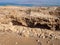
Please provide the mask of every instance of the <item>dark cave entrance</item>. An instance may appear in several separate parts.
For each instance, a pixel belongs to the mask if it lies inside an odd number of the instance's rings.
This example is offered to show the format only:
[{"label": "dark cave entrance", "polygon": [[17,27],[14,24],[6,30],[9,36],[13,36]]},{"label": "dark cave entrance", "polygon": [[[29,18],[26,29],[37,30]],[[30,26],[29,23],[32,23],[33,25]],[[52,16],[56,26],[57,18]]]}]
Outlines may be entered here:
[{"label": "dark cave entrance", "polygon": [[[34,26],[33,24],[27,27],[33,28],[37,28],[46,29],[52,29],[46,24],[41,24],[39,23]],[[19,21],[12,20],[13,25],[16,25],[21,26],[19,25],[23,26],[22,23],[18,22]]]},{"label": "dark cave entrance", "polygon": [[59,25],[60,27],[59,23],[58,26],[57,24],[55,28],[57,29],[54,29],[59,31],[60,29]]},{"label": "dark cave entrance", "polygon": [[17,21],[13,20],[12,21],[13,25],[18,25],[18,26],[23,24]]},{"label": "dark cave entrance", "polygon": [[[17,21],[13,20],[12,21],[13,25],[16,25],[21,26],[19,25],[23,26],[32,28],[36,28],[47,29],[51,30],[51,26],[50,28],[47,24],[43,24],[37,23],[36,25],[32,24],[28,25],[30,26],[21,25],[23,24]],[[59,30],[58,31],[60,30],[59,24],[55,26],[55,30]]]},{"label": "dark cave entrance", "polygon": [[35,25],[34,28],[38,28],[45,29],[52,29],[46,24],[39,24],[39,23]]}]

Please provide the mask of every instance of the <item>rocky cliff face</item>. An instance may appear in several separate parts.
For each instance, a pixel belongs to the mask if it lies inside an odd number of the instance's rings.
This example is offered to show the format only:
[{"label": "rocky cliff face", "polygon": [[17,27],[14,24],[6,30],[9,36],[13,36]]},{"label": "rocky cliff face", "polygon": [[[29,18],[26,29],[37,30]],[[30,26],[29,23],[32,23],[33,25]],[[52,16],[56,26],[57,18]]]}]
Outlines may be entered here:
[{"label": "rocky cliff face", "polygon": [[[49,36],[51,32],[49,32],[49,30],[51,31],[51,30],[56,30],[57,31],[57,30],[60,30],[60,14],[59,14],[60,12],[59,12],[59,7],[15,7],[15,6],[5,6],[4,7],[2,6],[2,7],[0,7],[0,30],[3,30],[4,31],[4,30],[7,30],[7,31],[13,31],[13,32],[17,32],[18,34],[22,35],[21,33],[23,33],[24,36],[27,36],[28,35],[28,36],[38,36],[39,37],[40,36],[40,33],[42,31],[43,32],[44,31],[45,32],[45,31],[48,31],[48,32],[46,32]],[[41,35],[42,35],[42,32]],[[31,33],[33,33],[31,34]],[[49,32],[49,33],[48,32]],[[36,33],[36,34],[35,34]]]}]

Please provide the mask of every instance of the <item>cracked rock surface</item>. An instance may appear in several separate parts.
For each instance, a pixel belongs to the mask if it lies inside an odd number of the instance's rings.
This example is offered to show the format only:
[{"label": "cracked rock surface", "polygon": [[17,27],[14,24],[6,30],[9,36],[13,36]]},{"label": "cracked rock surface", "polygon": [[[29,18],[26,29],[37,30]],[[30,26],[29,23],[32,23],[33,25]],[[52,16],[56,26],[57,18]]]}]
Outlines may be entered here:
[{"label": "cracked rock surface", "polygon": [[[6,38],[7,36],[6,41],[8,41],[9,38],[10,39],[10,38],[10,37],[14,36],[13,37],[17,37],[13,39],[13,38],[11,38],[12,39],[10,40],[9,41],[11,42],[10,44],[11,45],[25,45],[23,44],[27,45],[30,44],[31,45],[35,45],[36,42],[36,45],[60,45],[59,41],[60,43],[60,7],[20,7],[16,6],[18,7],[14,6],[0,6],[0,31],[1,35],[0,33],[1,37],[0,35],[1,38],[0,39],[1,39],[5,40],[5,36]],[[2,40],[1,42],[0,40],[1,43],[1,45],[4,45]],[[9,42],[7,44],[5,41],[5,45],[8,45],[9,43]],[[13,41],[12,42],[10,41],[12,40],[15,40],[15,42]],[[21,42],[22,41],[22,43],[18,43]],[[17,43],[16,41],[17,39]],[[33,40],[33,44],[32,42]],[[25,40],[26,39],[28,40]],[[26,41],[23,41],[24,40]]]}]

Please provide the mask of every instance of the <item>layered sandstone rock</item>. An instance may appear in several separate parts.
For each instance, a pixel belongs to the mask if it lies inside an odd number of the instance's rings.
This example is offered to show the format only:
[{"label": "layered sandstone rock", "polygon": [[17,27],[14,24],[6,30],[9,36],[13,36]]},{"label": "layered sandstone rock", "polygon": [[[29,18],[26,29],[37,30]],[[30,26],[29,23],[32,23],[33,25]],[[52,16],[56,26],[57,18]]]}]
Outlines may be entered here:
[{"label": "layered sandstone rock", "polygon": [[54,11],[55,13],[57,9],[58,11],[59,6],[58,8],[56,7],[15,7],[11,6],[7,6],[5,7],[0,7],[0,15],[1,19],[0,17],[0,23],[6,24],[7,23],[12,22],[14,26],[15,25],[21,25],[31,27],[41,28],[55,30],[60,30],[60,20],[59,16],[55,16],[59,14],[58,12],[58,14],[56,13],[55,15]]},{"label": "layered sandstone rock", "polygon": [[[25,26],[32,28],[38,28],[42,29],[40,28],[44,29],[55,30],[60,30],[60,18],[59,17],[60,15],[59,14],[59,7],[23,7],[9,6],[1,6],[0,9],[0,23],[3,24],[9,24],[11,21],[12,25],[16,25],[21,26],[21,25],[27,27]],[[56,15],[59,15],[59,16],[58,16]],[[57,11],[58,11],[58,12],[57,13]]]},{"label": "layered sandstone rock", "polygon": [[[60,7],[23,7],[9,6],[0,6],[0,37],[1,35],[0,40],[1,38],[0,42],[2,42],[0,44],[3,45],[9,45],[7,44],[14,45],[29,45],[27,44],[34,45],[60,45],[59,41],[60,43]],[[53,31],[54,30],[56,31]]]}]

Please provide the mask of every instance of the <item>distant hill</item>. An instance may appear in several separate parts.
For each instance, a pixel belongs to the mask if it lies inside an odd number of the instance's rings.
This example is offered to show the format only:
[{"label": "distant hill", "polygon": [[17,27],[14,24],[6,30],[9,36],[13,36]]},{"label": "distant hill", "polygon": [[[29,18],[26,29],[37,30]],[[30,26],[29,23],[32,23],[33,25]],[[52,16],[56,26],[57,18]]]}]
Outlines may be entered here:
[{"label": "distant hill", "polygon": [[59,5],[55,4],[56,5],[52,4],[24,4],[12,3],[0,2],[0,6],[12,5],[15,6],[59,6],[60,4]]},{"label": "distant hill", "polygon": [[10,3],[5,3],[1,2],[0,5],[1,6],[11,5],[20,6],[33,6],[33,4],[22,4]]}]

